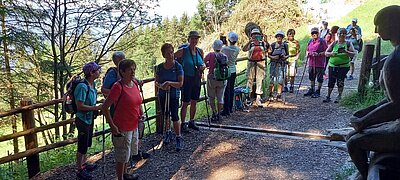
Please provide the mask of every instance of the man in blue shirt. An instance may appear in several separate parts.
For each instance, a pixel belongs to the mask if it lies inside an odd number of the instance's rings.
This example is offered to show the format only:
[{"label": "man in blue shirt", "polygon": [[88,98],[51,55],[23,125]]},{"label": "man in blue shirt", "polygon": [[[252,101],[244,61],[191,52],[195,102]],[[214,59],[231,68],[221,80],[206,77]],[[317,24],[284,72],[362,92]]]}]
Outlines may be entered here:
[{"label": "man in blue shirt", "polygon": [[105,95],[103,96],[108,96],[109,93],[113,84],[120,79],[118,73],[117,67],[119,62],[125,59],[125,54],[122,52],[116,51],[118,52],[114,52],[112,56],[113,63],[115,64],[115,67],[112,67],[108,69],[106,73],[103,81],[103,85],[101,89],[101,92]]},{"label": "man in blue shirt", "polygon": [[353,27],[354,28],[357,30],[357,35],[360,36],[356,38],[359,39],[361,39],[362,35],[362,32],[360,26],[357,25],[358,21],[358,19],[356,18],[352,18],[352,23],[347,26],[346,28],[347,32],[347,36],[345,37],[349,37],[347,38],[351,37],[351,35],[350,31]]}]

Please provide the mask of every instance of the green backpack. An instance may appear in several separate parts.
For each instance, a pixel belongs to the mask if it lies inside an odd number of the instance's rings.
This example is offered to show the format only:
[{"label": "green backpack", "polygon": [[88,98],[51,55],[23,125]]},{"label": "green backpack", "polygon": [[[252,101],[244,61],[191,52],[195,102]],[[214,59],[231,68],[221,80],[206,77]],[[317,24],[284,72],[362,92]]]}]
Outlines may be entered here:
[{"label": "green backpack", "polygon": [[227,56],[222,53],[214,53],[215,58],[214,63],[215,63],[214,74],[216,80],[218,81],[222,81],[227,80],[230,76],[231,75],[228,64],[227,63]]}]

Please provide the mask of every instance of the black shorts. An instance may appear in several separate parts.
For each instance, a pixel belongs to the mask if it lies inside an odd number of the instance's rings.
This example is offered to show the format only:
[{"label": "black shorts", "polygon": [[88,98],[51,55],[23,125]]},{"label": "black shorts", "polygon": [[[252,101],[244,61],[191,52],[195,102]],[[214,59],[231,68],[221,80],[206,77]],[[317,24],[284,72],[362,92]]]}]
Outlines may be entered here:
[{"label": "black shorts", "polygon": [[[179,105],[179,98],[171,98],[169,104],[169,112],[172,121],[178,121],[179,119],[178,113]],[[164,115],[165,111],[165,100],[166,100],[165,96],[158,96],[160,104],[162,114]]]},{"label": "black shorts", "polygon": [[310,66],[308,67],[309,79],[310,81],[314,81],[317,80],[317,82],[322,83],[323,83],[323,78],[324,68],[322,67],[315,67],[315,68]]},{"label": "black shorts", "polygon": [[348,67],[329,67],[329,74],[328,87],[330,88],[334,88],[335,83],[337,83],[337,86],[340,87],[344,87],[344,81],[346,77],[347,73],[348,72],[350,68]]},{"label": "black shorts", "polygon": [[190,100],[199,100],[200,95],[201,81],[202,80],[197,79],[194,77],[184,76],[184,80],[182,94],[182,101],[185,102],[190,102]]},{"label": "black shorts", "polygon": [[87,124],[81,120],[77,117],[75,119],[75,124],[77,128],[78,132],[78,152],[82,154],[86,154],[89,146],[90,148],[92,144],[93,130],[93,123],[90,125]]}]

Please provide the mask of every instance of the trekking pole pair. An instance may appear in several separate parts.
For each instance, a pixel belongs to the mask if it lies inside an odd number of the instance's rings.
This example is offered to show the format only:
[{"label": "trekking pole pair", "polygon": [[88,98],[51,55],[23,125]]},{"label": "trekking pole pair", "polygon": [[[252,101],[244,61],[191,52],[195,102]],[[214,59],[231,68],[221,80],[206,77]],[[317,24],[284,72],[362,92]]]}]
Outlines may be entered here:
[{"label": "trekking pole pair", "polygon": [[305,58],[304,67],[300,81],[296,94],[296,98],[297,97],[302,83],[304,76],[307,66],[308,61],[307,54],[306,52]]},{"label": "trekking pole pair", "polygon": [[[210,130],[211,125],[210,114],[209,115],[208,104],[208,98],[206,90],[206,85],[208,83],[206,83],[204,84],[203,85],[203,89],[204,93],[205,101],[207,116],[208,124]],[[203,78],[205,77],[203,77],[200,83],[202,84],[203,83],[202,81],[206,80]]]},{"label": "trekking pole pair", "polygon": [[166,92],[164,106],[163,120],[164,120],[163,126],[164,136],[164,143],[169,143],[170,137],[173,134],[169,134],[171,130],[170,123],[170,90],[167,90]]}]

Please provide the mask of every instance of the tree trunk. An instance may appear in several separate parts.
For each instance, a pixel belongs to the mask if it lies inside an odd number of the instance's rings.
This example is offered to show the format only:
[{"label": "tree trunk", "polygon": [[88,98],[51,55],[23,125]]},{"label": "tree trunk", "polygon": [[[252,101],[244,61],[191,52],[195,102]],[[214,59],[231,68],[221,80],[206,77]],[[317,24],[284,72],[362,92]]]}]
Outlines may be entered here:
[{"label": "tree trunk", "polygon": [[[58,0],[55,0],[54,3],[54,11],[51,24],[51,45],[53,56],[53,64],[54,68],[53,75],[54,76],[53,83],[54,99],[58,99],[59,97],[58,92],[58,62],[57,58],[56,41],[56,22],[58,6]],[[55,122],[58,122],[59,120],[58,112],[59,108],[58,102],[54,107],[54,114]],[[59,127],[58,126],[55,130],[56,138],[60,137]]]}]

